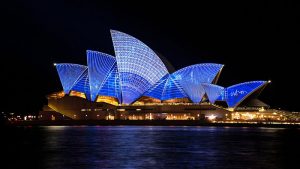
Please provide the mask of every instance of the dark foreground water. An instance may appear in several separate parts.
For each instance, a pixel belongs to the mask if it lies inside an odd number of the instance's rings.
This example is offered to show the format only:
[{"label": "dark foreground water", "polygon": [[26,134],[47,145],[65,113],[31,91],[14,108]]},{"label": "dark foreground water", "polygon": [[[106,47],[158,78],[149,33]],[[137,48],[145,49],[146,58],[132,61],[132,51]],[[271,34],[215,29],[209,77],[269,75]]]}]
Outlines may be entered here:
[{"label": "dark foreground water", "polygon": [[257,128],[213,127],[161,127],[139,126],[108,126],[104,127],[98,126],[57,127],[18,127],[1,129],[1,159],[0,168],[20,168],[71,169],[118,168],[147,168],[151,169],[162,168],[169,168],[173,169],[182,168],[204,168],[211,169],[218,168],[222,169],[247,168],[267,169],[274,168],[300,168],[300,129],[292,129]]}]

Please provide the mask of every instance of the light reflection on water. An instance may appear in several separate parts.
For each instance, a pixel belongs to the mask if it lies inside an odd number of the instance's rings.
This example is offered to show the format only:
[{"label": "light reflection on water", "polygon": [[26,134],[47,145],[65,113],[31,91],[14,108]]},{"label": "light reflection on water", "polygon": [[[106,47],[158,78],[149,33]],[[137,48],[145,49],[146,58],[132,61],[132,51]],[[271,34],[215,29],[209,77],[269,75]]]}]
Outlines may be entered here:
[{"label": "light reflection on water", "polygon": [[[54,126],[50,127],[45,127],[23,128],[14,129],[14,136],[10,139],[22,138],[17,141],[12,141],[20,148],[14,150],[16,157],[23,161],[26,154],[35,160],[26,160],[25,165],[34,168],[61,169],[69,168],[76,169],[87,168],[91,169],[98,168],[193,168],[293,168],[299,153],[299,130],[293,129],[258,128],[212,127],[172,127],[144,126],[74,126],[70,127],[64,126]],[[9,155],[12,150],[5,149]]]}]

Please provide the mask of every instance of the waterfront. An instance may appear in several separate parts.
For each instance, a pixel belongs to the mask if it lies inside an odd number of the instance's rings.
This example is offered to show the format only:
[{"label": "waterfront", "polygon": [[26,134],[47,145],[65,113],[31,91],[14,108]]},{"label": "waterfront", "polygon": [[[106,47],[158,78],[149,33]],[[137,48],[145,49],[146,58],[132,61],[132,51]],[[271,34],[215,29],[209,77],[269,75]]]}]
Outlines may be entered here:
[{"label": "waterfront", "polygon": [[74,169],[79,168],[188,168],[297,168],[298,162],[297,160],[300,155],[300,129],[266,128],[236,127],[202,127],[141,126],[52,126],[50,127],[11,127],[2,129],[1,134],[1,155],[6,156],[1,159],[1,166],[10,166],[5,168],[35,168],[58,169],[70,168]]}]

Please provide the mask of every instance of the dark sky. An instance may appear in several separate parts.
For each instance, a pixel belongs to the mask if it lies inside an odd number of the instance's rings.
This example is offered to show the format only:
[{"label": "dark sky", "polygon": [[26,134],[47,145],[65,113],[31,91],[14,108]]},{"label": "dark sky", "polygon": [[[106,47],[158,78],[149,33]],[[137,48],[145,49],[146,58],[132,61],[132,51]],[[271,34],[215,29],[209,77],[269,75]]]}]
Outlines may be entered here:
[{"label": "dark sky", "polygon": [[55,0],[17,1],[11,0],[1,4],[1,51],[1,111],[17,111],[30,112],[39,110],[46,101],[45,95],[62,89],[53,63],[65,62],[86,64],[85,50],[89,49],[114,54],[109,29],[115,29],[127,33],[141,40],[154,50],[166,57],[177,69],[193,64],[208,62],[225,64],[219,83],[220,85],[227,86],[246,81],[257,80],[272,80],[272,84],[265,89],[259,98],[274,107],[299,111],[298,102],[299,91],[298,86],[299,63],[297,60],[300,55],[299,46],[299,13],[300,9],[298,4],[278,2],[250,1],[225,2],[209,1],[193,3],[186,1],[164,4],[153,1],[136,3],[125,1],[119,3],[111,1],[104,2],[98,1],[70,0],[71,1]]}]

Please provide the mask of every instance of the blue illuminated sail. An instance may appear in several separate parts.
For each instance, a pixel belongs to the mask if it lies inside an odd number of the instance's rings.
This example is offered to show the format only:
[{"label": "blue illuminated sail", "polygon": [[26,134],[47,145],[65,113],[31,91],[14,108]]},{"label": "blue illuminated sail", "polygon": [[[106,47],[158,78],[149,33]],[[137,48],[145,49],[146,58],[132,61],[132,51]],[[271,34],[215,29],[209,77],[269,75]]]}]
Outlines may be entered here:
[{"label": "blue illuminated sail", "polygon": [[166,100],[180,98],[186,98],[188,97],[179,83],[174,79],[173,75],[170,75],[167,82],[166,82],[165,86],[161,100]]},{"label": "blue illuminated sail", "polygon": [[112,68],[116,61],[114,57],[110,55],[103,53],[95,51],[92,51],[88,50],[87,53],[87,58],[89,78],[90,86],[91,100],[94,101],[96,100],[98,93],[103,84],[103,82],[105,79],[109,74],[109,72]]},{"label": "blue illuminated sail", "polygon": [[246,98],[254,92],[265,85],[266,83],[267,85],[267,81],[249,81],[251,82],[247,82],[238,84],[231,86],[226,89],[227,95],[227,103],[229,107],[235,107],[240,103]]},{"label": "blue illuminated sail", "polygon": [[67,63],[62,63],[58,64],[55,64],[55,66],[57,70],[61,83],[63,87],[63,89],[66,94],[70,94],[69,93],[71,89],[75,84],[75,83],[86,69],[87,69],[87,67],[83,65]]},{"label": "blue illuminated sail", "polygon": [[207,94],[208,98],[210,102],[211,103],[215,103],[215,101],[219,98],[221,97],[224,92],[225,89],[223,89],[225,88],[214,84],[210,84],[204,83],[202,85],[206,94]]},{"label": "blue illuminated sail", "polygon": [[164,76],[159,82],[147,91],[144,95],[147,96],[159,99],[160,100],[166,100],[180,98],[184,98],[188,97],[183,90],[179,83],[174,79],[173,75],[167,74],[169,75]]},{"label": "blue illuminated sail", "polygon": [[144,96],[152,97],[157,99],[162,100],[163,94],[165,87],[166,83],[168,80],[170,75],[168,74],[166,75],[148,90],[144,93]]},{"label": "blue illuminated sail", "polygon": [[204,64],[198,64],[189,66],[181,69],[177,71],[172,74],[174,76],[175,80],[179,82],[183,88],[185,92],[194,103],[199,103],[202,99],[205,93],[203,86],[200,84],[205,83],[212,83],[215,78],[222,68],[224,66],[220,64],[216,64],[206,63]]},{"label": "blue illuminated sail", "polygon": [[142,42],[139,40],[129,35],[115,30],[111,30],[111,35],[115,52],[120,80],[122,95],[122,103],[129,104],[133,102],[137,99],[164,76],[168,73],[167,69],[159,57],[155,53],[155,52]]},{"label": "blue illuminated sail", "polygon": [[90,100],[91,100],[90,95],[90,88],[89,79],[88,72],[88,68],[86,68],[86,69],[79,78],[75,84],[72,88],[71,90],[84,93],[87,99]]},{"label": "blue illuminated sail", "polygon": [[109,96],[117,98],[119,101],[120,103],[121,101],[121,96],[119,76],[117,69],[117,64],[115,63],[111,70],[110,69],[109,74],[104,81],[102,86],[98,93],[98,95],[103,96]]}]

